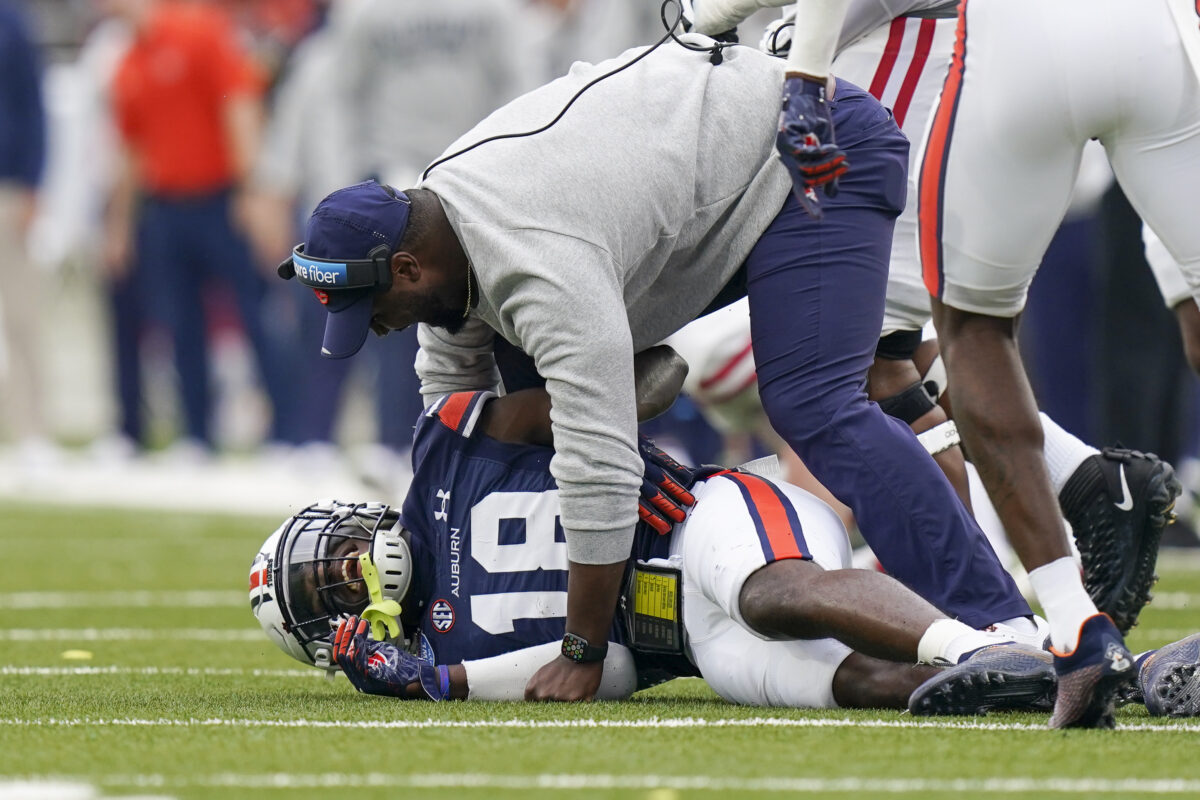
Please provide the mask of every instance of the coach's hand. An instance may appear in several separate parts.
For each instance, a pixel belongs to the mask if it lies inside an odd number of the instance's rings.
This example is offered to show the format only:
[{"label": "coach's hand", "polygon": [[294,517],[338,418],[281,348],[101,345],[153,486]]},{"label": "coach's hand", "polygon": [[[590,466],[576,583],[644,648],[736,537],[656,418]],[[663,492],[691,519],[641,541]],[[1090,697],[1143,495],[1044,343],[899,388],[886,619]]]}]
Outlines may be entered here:
[{"label": "coach's hand", "polygon": [[836,144],[831,113],[826,100],[827,79],[790,74],[784,80],[781,112],[776,140],[776,146],[792,179],[794,192],[804,209],[814,218],[821,218],[822,212],[815,189],[822,186],[828,198],[836,196],[838,189],[838,179],[850,169],[845,154]]},{"label": "coach's hand", "polygon": [[661,536],[670,533],[674,523],[682,522],[686,517],[686,509],[694,505],[695,499],[689,490],[695,481],[694,473],[655,445],[649,438],[639,434],[639,451],[644,463],[644,475],[639,502],[639,518]]},{"label": "coach's hand", "polygon": [[525,701],[559,701],[568,702],[592,700],[599,689],[603,674],[604,661],[577,663],[561,656],[540,668],[528,682],[525,691]]},{"label": "coach's hand", "polygon": [[449,697],[449,676],[446,667],[437,667],[387,642],[377,642],[369,639],[370,622],[351,615],[341,621],[334,637],[333,659],[359,692],[410,699],[424,699],[443,700]]}]

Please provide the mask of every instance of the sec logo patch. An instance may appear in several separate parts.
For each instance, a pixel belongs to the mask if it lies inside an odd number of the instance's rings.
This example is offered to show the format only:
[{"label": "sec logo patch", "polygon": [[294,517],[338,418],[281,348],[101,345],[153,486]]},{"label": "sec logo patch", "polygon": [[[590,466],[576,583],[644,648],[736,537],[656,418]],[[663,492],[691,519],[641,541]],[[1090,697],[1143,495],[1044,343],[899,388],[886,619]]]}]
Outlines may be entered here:
[{"label": "sec logo patch", "polygon": [[433,628],[439,633],[445,633],[452,629],[455,620],[454,611],[451,605],[443,599],[439,599],[433,603],[430,609],[430,618]]}]

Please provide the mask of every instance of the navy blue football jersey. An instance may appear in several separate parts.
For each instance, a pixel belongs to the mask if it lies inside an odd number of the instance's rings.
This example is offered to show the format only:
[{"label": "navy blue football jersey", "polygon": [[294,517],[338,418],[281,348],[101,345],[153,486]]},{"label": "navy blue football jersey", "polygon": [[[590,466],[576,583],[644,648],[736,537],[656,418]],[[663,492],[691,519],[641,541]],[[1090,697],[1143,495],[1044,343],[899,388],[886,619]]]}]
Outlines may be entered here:
[{"label": "navy blue football jersey", "polygon": [[414,477],[402,508],[404,523],[411,532],[415,571],[411,596],[424,601],[420,628],[437,663],[459,663],[561,639],[564,633],[568,563],[564,532],[560,524],[557,486],[548,469],[553,449],[498,441],[475,430],[483,405],[494,395],[485,391],[451,394],[429,408],[416,425],[413,454]]},{"label": "navy blue football jersey", "polygon": [[[414,476],[402,507],[403,522],[410,531],[415,570],[409,598],[421,603],[421,656],[437,664],[448,664],[484,658],[561,639],[565,631],[568,570],[565,536],[560,522],[557,484],[549,470],[552,448],[497,441],[476,428],[483,406],[496,395],[489,392],[465,392],[449,395],[431,406],[417,422],[413,450]],[[640,689],[676,676],[700,674],[684,656],[635,653]],[[666,557],[669,539],[639,524],[632,551],[638,558]],[[628,640],[618,615],[609,634],[610,641],[624,643]]]}]

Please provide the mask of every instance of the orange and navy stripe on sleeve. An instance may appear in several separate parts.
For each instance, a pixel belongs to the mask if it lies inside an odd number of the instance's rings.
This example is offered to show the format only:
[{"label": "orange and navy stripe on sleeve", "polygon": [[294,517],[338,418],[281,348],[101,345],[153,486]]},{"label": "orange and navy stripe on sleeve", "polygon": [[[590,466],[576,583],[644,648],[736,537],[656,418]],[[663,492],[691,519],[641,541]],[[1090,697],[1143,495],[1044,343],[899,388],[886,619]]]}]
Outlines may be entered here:
[{"label": "orange and navy stripe on sleeve", "polygon": [[736,483],[742,494],[751,518],[755,525],[767,562],[789,559],[812,559],[795,508],[779,488],[765,479],[748,473],[728,472],[720,475]]},{"label": "orange and navy stripe on sleeve", "polygon": [[484,391],[460,392],[447,395],[436,402],[427,410],[426,415],[435,417],[444,425],[465,438],[469,438],[487,400],[495,396],[494,392]]},{"label": "orange and navy stripe on sleeve", "polygon": [[967,28],[966,17],[968,0],[961,0],[958,7],[958,19],[955,45],[950,67],[944,83],[941,96],[927,140],[919,178],[919,214],[918,221],[919,249],[924,282],[931,295],[941,299],[944,287],[944,269],[942,244],[944,187],[947,161],[965,73],[965,60],[967,49]]}]

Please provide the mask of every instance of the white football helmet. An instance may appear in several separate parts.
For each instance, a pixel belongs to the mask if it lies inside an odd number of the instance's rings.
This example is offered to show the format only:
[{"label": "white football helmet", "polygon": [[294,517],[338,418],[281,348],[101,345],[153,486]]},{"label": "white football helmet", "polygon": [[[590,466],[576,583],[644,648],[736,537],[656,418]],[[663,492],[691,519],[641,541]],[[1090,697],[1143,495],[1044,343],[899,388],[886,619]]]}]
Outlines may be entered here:
[{"label": "white football helmet", "polygon": [[252,562],[249,581],[250,606],[269,638],[288,655],[310,665],[329,670],[337,669],[332,660],[332,632],[340,616],[362,613],[370,601],[367,587],[362,577],[359,555],[368,551],[378,573],[383,599],[402,602],[412,580],[413,566],[411,552],[398,510],[378,502],[350,504],[334,501],[320,501],[288,519],[269,536]]}]

